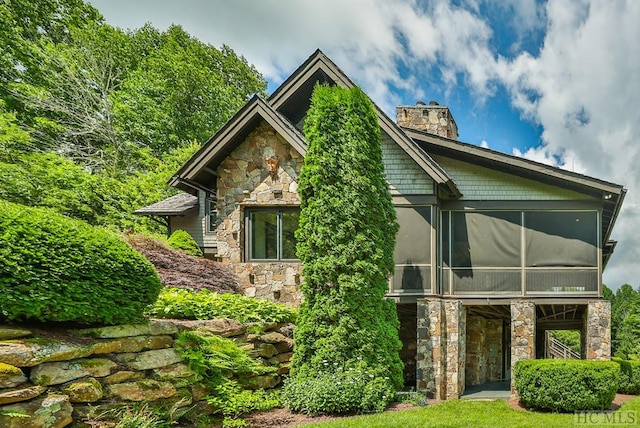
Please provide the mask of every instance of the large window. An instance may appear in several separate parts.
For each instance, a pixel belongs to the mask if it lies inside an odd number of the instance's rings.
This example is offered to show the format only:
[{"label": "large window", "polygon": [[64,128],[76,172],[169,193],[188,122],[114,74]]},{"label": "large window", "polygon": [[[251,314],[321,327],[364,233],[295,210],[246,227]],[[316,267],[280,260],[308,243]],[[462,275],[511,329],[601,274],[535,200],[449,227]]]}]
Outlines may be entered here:
[{"label": "large window", "polygon": [[598,211],[490,211],[490,210],[443,212],[442,231],[443,286],[445,295],[450,290],[455,294],[509,293],[520,294],[524,287],[525,293],[566,292],[598,292]]},{"label": "large window", "polygon": [[248,239],[249,259],[254,260],[291,260],[296,259],[296,249],[295,232],[298,226],[299,214],[299,210],[289,209],[258,209],[248,211],[247,215],[248,221]]}]

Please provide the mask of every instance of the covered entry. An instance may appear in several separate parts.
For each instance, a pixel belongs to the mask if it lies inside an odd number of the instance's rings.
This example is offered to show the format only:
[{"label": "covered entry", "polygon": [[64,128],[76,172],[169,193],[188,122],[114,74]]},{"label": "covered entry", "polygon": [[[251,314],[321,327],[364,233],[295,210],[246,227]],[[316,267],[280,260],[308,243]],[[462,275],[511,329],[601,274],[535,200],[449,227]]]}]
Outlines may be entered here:
[{"label": "covered entry", "polygon": [[465,377],[465,392],[475,391],[478,386],[490,384],[499,388],[499,384],[503,381],[505,390],[509,391],[510,366],[511,348],[510,344],[511,340],[510,328],[511,314],[509,305],[472,305],[467,307]]}]

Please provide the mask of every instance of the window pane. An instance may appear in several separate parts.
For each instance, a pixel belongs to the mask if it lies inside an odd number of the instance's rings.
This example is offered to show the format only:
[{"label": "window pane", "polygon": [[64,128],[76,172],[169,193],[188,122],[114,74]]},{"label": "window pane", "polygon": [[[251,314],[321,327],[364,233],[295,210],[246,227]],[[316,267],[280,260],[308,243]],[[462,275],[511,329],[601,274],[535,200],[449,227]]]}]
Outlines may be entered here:
[{"label": "window pane", "polygon": [[525,217],[525,239],[526,267],[564,266],[568,267],[597,266],[597,212],[526,212]]},{"label": "window pane", "polygon": [[300,213],[297,211],[282,211],[282,259],[296,259],[296,247],[295,232],[298,227],[299,217]]},{"label": "window pane", "polygon": [[277,259],[277,212],[253,212],[251,215],[251,259]]},{"label": "window pane", "polygon": [[452,212],[452,267],[519,267],[521,263],[521,212],[503,211],[483,211],[481,212]]}]

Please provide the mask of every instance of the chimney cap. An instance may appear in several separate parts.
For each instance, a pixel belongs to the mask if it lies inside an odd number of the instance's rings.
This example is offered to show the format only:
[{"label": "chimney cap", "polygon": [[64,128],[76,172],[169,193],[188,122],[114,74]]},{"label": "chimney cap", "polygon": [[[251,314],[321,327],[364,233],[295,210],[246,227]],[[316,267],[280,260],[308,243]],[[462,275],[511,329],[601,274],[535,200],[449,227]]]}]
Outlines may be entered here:
[{"label": "chimney cap", "polygon": [[439,106],[439,103],[437,101],[431,100],[429,103],[430,106]]},{"label": "chimney cap", "polygon": [[421,106],[425,106],[426,104],[426,103],[420,100],[418,100],[417,102],[416,100],[416,105]]}]

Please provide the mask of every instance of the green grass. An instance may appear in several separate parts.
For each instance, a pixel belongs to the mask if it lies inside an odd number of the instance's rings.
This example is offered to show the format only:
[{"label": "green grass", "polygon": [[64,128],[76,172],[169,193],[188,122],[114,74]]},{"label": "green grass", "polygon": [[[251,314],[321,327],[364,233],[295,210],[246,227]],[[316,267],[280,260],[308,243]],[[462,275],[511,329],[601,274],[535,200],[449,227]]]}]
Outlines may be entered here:
[{"label": "green grass", "polygon": [[[451,400],[435,405],[402,411],[344,418],[330,422],[317,424],[307,425],[307,427],[325,428],[354,428],[358,427],[375,428],[400,427],[404,428],[445,427],[456,428],[461,427],[478,428],[482,427],[493,428],[497,427],[530,428],[556,428],[569,427],[574,428],[581,425],[574,425],[574,414],[540,413],[515,410],[509,407],[506,401],[500,400],[488,401]],[[636,419],[640,414],[640,396],[623,404],[619,411],[636,411]],[[640,426],[638,425],[618,425],[622,426]]]}]

